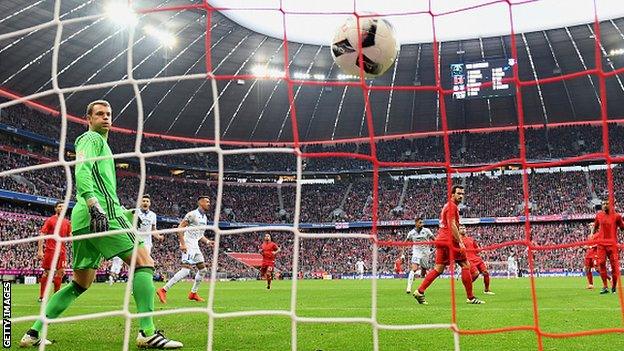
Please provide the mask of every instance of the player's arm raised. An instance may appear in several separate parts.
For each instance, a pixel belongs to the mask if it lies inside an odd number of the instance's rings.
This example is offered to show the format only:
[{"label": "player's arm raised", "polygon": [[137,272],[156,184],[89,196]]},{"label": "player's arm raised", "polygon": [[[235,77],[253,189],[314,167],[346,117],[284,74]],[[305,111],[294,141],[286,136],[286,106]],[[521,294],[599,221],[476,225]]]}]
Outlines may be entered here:
[{"label": "player's arm raised", "polygon": [[189,223],[187,219],[183,219],[180,223],[178,227],[179,229],[177,232],[177,234],[180,246],[181,252],[182,250],[185,254],[187,252],[187,248],[185,244],[184,237],[184,228],[188,227]]},{"label": "player's arm raised", "polygon": [[91,230],[94,232],[102,232],[108,230],[108,217],[99,203],[95,194],[95,181],[93,177],[93,169],[95,165],[94,161],[88,159],[96,157],[100,154],[103,146],[103,139],[94,133],[88,133],[75,144],[77,162],[75,167],[76,185],[76,196],[84,199],[89,209]]}]

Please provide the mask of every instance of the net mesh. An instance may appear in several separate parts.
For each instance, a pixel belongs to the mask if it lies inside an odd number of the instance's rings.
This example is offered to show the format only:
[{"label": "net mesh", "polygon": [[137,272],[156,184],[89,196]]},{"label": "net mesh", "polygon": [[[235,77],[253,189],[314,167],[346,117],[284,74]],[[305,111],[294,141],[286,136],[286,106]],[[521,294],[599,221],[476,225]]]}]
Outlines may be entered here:
[{"label": "net mesh", "polygon": [[[592,157],[601,157],[607,164],[606,173],[610,204],[614,204],[613,173],[611,164],[624,161],[624,157],[615,157],[610,154],[607,108],[606,79],[624,72],[624,68],[605,71],[603,67],[599,19],[594,1],[595,68],[550,78],[521,81],[517,65],[513,65],[514,75],[501,83],[514,83],[516,91],[518,133],[519,137],[519,157],[480,167],[457,167],[452,165],[445,97],[454,93],[442,87],[440,63],[440,46],[436,33],[436,22],[440,17],[472,10],[477,7],[505,4],[508,9],[511,39],[511,57],[518,63],[518,51],[513,15],[514,9],[534,1],[495,0],[482,5],[464,8],[445,13],[433,13],[430,0],[428,11],[411,14],[429,14],[433,36],[433,58],[435,70],[435,86],[371,86],[361,76],[359,82],[316,81],[293,79],[290,73],[286,16],[299,13],[285,10],[283,4],[278,8],[214,8],[206,1],[192,5],[139,9],[140,14],[188,9],[201,10],[206,12],[205,61],[205,73],[137,79],[133,75],[134,64],[132,55],[135,31],[131,26],[129,32],[126,79],[116,81],[61,88],[58,81],[58,59],[63,30],[67,25],[98,20],[102,15],[62,19],[60,15],[61,0],[56,0],[53,20],[32,27],[0,35],[0,41],[47,28],[56,28],[52,57],[51,81],[53,88],[0,104],[2,108],[55,94],[60,102],[61,128],[58,161],[1,172],[2,176],[49,167],[63,167],[67,178],[67,189],[64,200],[65,204],[69,203],[72,191],[71,166],[77,162],[64,159],[68,118],[65,94],[124,85],[132,86],[138,111],[136,135],[134,151],[113,155],[115,159],[135,157],[140,160],[140,181],[137,207],[144,192],[146,175],[145,159],[155,156],[199,152],[215,152],[218,156],[218,182],[213,224],[203,227],[215,233],[215,245],[211,268],[212,278],[217,276],[220,240],[223,236],[262,231],[278,231],[291,233],[294,239],[292,257],[292,276],[297,278],[301,241],[322,238],[336,238],[336,234],[304,233],[299,231],[301,200],[302,159],[339,157],[363,160],[372,163],[372,228],[370,234],[340,234],[340,238],[349,238],[372,241],[371,316],[364,318],[327,318],[303,317],[297,314],[298,279],[292,279],[290,310],[261,310],[221,313],[214,311],[216,279],[210,280],[208,301],[206,307],[184,308],[151,312],[153,316],[186,313],[204,313],[209,317],[207,349],[214,349],[215,320],[229,318],[256,316],[283,316],[291,318],[291,350],[298,350],[298,325],[302,323],[346,323],[369,324],[373,332],[372,349],[379,350],[379,330],[447,329],[454,334],[454,350],[460,350],[460,335],[503,333],[524,330],[534,332],[537,338],[536,350],[544,350],[543,338],[568,338],[599,334],[624,332],[622,327],[562,333],[547,332],[541,329],[534,274],[534,255],[537,251],[582,246],[587,242],[559,245],[536,245],[532,243],[529,207],[530,190],[526,169],[531,168],[550,167],[570,164]],[[384,167],[443,167],[446,171],[448,193],[452,185],[452,173],[487,171],[517,161],[521,164],[524,205],[524,240],[503,243],[483,248],[489,250],[511,245],[521,245],[527,248],[532,302],[533,324],[480,330],[461,329],[457,323],[457,304],[455,298],[455,282],[451,278],[451,318],[449,323],[397,325],[379,323],[377,312],[377,299],[378,249],[383,246],[401,246],[407,243],[378,240],[377,233],[379,202],[379,170]],[[218,80],[258,79],[254,74],[214,75],[211,51],[212,13],[225,10],[231,11],[240,10],[279,11],[282,15],[283,34],[284,76],[262,78],[280,80],[286,82],[293,136],[292,147],[224,149],[220,136],[220,120]],[[603,152],[568,158],[551,162],[527,162],[522,89],[585,76],[595,76],[598,80]],[[270,226],[227,230],[219,228],[223,189],[224,156],[246,153],[288,153],[296,156],[296,188],[295,209],[292,227]],[[211,85],[214,104],[214,146],[150,152],[141,152],[144,114],[140,88],[146,84],[183,80],[209,80]],[[440,117],[444,147],[444,162],[394,162],[380,161],[377,154],[370,95],[370,91],[429,91],[438,95]],[[294,85],[348,86],[361,89],[365,106],[365,120],[368,130],[369,155],[341,152],[306,153],[301,151]],[[131,321],[146,314],[131,313],[129,308],[131,287],[136,258],[135,247],[122,310],[58,318],[53,320],[46,319],[44,313],[47,291],[39,314],[11,319],[14,323],[41,319],[45,321],[42,337],[46,337],[49,324],[117,316],[125,317],[125,325],[123,350],[130,348]],[[54,234],[57,244],[52,266],[56,266],[61,245],[66,241],[78,240],[114,234],[123,231],[113,231],[66,238],[60,237],[58,224]],[[1,246],[37,241],[35,237],[31,238],[2,241]],[[624,295],[620,285],[618,295],[622,316],[624,321]],[[345,14],[360,18],[370,16],[357,13],[354,0],[354,12]],[[54,275],[50,273],[47,284],[49,290]],[[175,233],[175,229],[159,231],[159,233]]]}]

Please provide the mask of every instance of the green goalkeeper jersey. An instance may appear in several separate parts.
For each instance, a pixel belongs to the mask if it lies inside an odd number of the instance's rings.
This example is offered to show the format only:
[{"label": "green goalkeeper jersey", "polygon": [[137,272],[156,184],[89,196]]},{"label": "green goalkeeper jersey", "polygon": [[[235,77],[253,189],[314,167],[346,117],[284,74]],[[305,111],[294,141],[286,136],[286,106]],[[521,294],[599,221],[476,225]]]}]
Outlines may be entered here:
[{"label": "green goalkeeper jersey", "polygon": [[[77,202],[72,211],[71,220],[72,227],[74,231],[86,228],[90,226],[90,215],[86,200],[95,197],[108,216],[109,220],[125,215],[125,211],[121,207],[120,202],[117,196],[115,165],[111,150],[105,138],[97,132],[92,131],[88,131],[79,136],[75,142],[76,158],[77,162],[75,167],[76,191]],[[83,161],[86,159],[98,157],[109,156],[112,158],[101,159],[97,161]]]}]

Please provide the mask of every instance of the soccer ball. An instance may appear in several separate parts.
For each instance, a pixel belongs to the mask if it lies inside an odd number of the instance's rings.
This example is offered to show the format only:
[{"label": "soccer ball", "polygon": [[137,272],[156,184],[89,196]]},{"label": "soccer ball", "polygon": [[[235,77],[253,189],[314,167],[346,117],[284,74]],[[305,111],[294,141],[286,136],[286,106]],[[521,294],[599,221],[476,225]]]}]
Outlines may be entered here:
[{"label": "soccer ball", "polygon": [[[381,75],[389,69],[394,63],[398,53],[399,47],[392,25],[387,20],[379,18],[368,17],[359,19],[361,34],[362,60],[364,64],[363,70],[366,77],[376,77]],[[360,76],[359,59],[358,30],[356,19],[350,16],[337,30],[332,41],[331,50],[332,56],[339,67],[347,74],[356,76]]]}]

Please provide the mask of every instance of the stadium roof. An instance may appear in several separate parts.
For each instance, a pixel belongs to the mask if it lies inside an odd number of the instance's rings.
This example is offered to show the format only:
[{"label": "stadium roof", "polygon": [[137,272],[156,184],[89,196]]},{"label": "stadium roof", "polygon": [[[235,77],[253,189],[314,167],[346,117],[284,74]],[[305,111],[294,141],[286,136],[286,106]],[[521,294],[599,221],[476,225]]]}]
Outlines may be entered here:
[{"label": "stadium roof", "polygon": [[[63,0],[60,11],[64,23],[58,59],[58,81],[61,88],[124,80],[127,68],[128,29],[103,16],[103,1]],[[133,53],[134,79],[142,79],[206,73],[205,42],[206,12],[201,9],[176,8],[170,11],[151,12],[140,15],[134,38]],[[219,80],[221,134],[224,139],[250,141],[289,141],[293,139],[287,85],[284,81],[273,79]],[[210,81],[201,79],[188,80],[176,79],[140,85],[146,131],[202,138],[213,138],[214,114]],[[595,65],[593,23],[517,34],[519,76],[523,80],[550,78],[593,69]],[[328,140],[368,135],[364,114],[364,95],[359,87],[304,85],[294,84],[297,123],[301,140]],[[263,70],[276,73],[284,68],[285,47],[281,41],[241,26],[222,14],[215,11],[210,19],[211,62],[216,75],[249,75]],[[52,89],[51,72],[56,25],[0,39],[0,87],[24,96]],[[599,79],[583,75],[565,81],[522,87],[525,123],[534,124],[600,119]],[[376,136],[442,129],[436,93],[427,91],[375,91],[369,93]],[[446,105],[449,128],[454,129],[517,125],[517,100],[511,96],[497,98],[456,101],[447,96]],[[435,84],[432,43],[402,45],[396,66],[381,77],[368,82],[374,86],[427,86]],[[460,62],[477,62],[486,59],[512,57],[510,36],[492,36],[485,38],[445,41],[440,46],[440,63],[444,89],[451,89],[450,64]],[[136,129],[137,103],[131,84],[117,84],[95,89],[65,94],[68,112],[80,116],[88,102],[100,98],[108,99],[114,105],[115,125]],[[344,83],[327,47],[289,42],[287,46],[291,74]],[[0,1],[0,35],[45,23],[53,18],[54,1],[44,0],[16,1]],[[601,21],[601,59],[605,72],[622,68],[624,48],[624,18]],[[624,78],[614,74],[606,79],[609,118],[624,117]],[[159,7],[201,3],[197,1],[159,0]],[[154,33],[173,33],[176,42],[164,43],[155,39]],[[59,107],[57,95],[50,94],[37,99],[47,105]],[[134,1],[137,8],[155,7],[154,1]]]},{"label": "stadium roof", "polygon": [[[347,16],[360,15],[381,15],[392,24],[401,44],[429,43],[433,41],[431,14],[435,15],[436,35],[438,41],[462,40],[510,34],[510,22],[509,11],[512,6],[515,31],[519,33],[559,28],[592,22],[595,14],[593,1],[583,0],[566,0],[564,7],[562,1],[543,0],[539,1],[513,0],[445,0],[423,1],[335,0],[329,1],[275,0],[208,0],[211,5],[220,9],[224,15],[243,26],[265,35],[280,39],[284,36],[284,22],[286,26],[288,39],[295,42],[318,45],[329,45],[335,29],[339,27]],[[599,0],[597,4],[597,14],[601,20],[613,19],[624,16],[624,8],[620,0]],[[279,10],[281,5],[286,20],[282,21],[283,13]],[[262,16],[258,16],[258,11],[262,11]]]}]

